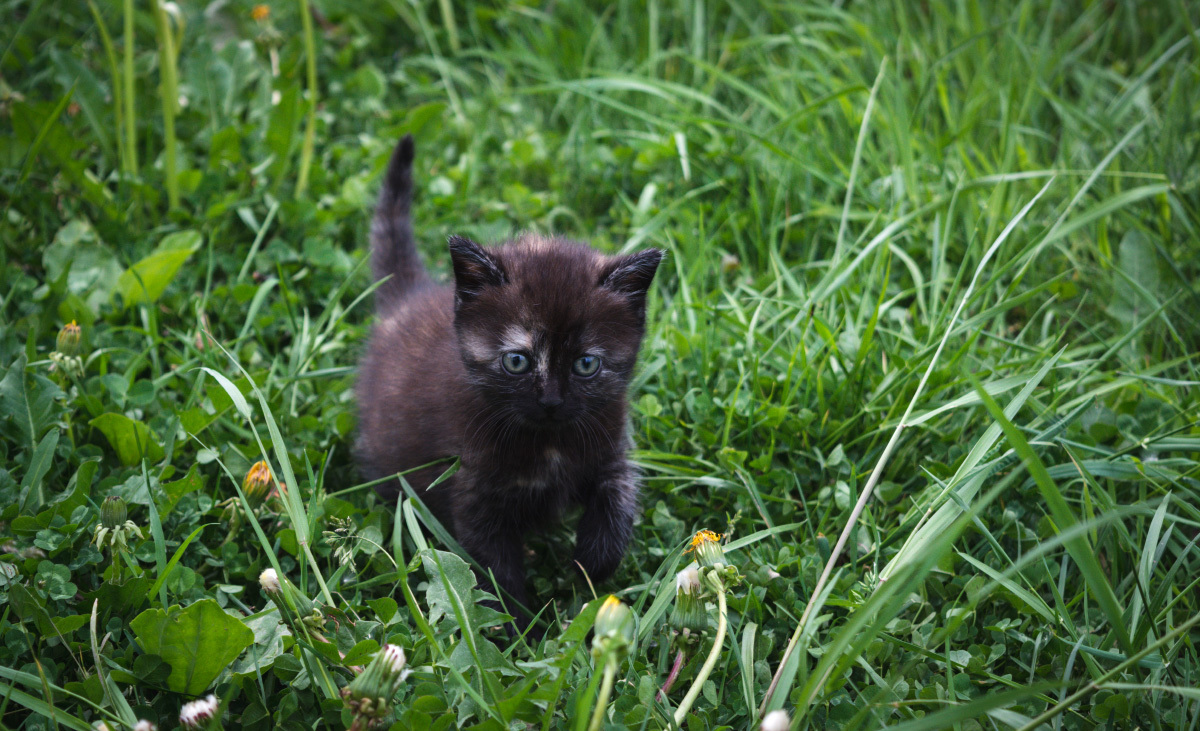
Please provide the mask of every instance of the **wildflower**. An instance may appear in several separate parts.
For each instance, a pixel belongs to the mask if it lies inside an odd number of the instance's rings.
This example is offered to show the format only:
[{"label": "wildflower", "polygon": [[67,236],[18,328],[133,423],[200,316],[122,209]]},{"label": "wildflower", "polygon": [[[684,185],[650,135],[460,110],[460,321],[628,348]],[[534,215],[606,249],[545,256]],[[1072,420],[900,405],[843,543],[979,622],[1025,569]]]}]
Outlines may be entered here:
[{"label": "wildflower", "polygon": [[[706,590],[711,590],[717,601],[717,627],[712,647],[707,658],[694,679],[691,686],[675,710],[674,717],[675,723],[681,726],[709,676],[723,645],[728,622],[727,590],[741,580],[736,566],[727,564],[720,542],[721,536],[709,530],[701,530],[693,536],[690,550],[694,552],[699,567],[697,584]],[[691,599],[690,590],[693,578],[689,575],[677,577],[677,614],[689,608],[687,604]]]},{"label": "wildflower", "polygon": [[698,563],[703,567],[720,570],[725,566],[725,556],[720,544],[721,535],[709,530],[701,530],[692,538],[690,550],[694,552]]},{"label": "wildflower", "polygon": [[184,704],[180,710],[179,721],[184,728],[191,729],[199,729],[207,726],[209,721],[216,716],[219,710],[219,700],[215,695],[211,694],[204,698]]},{"label": "wildflower", "polygon": [[84,372],[84,364],[80,356],[82,339],[81,327],[73,320],[61,329],[56,339],[56,350],[49,354],[49,358],[52,362],[51,370],[63,372],[80,378]]},{"label": "wildflower", "polygon": [[135,535],[140,539],[143,535],[140,528],[132,521],[127,519],[127,508],[124,500],[117,496],[109,496],[101,506],[101,519],[95,530],[94,541],[98,548],[102,548],[106,545],[114,550],[123,551],[127,548],[131,537]]},{"label": "wildflower", "polygon": [[398,645],[386,644],[379,652],[383,662],[392,673],[402,673],[406,664],[406,656],[402,648]]},{"label": "wildflower", "polygon": [[785,710],[776,710],[770,712],[764,717],[760,727],[760,731],[788,731],[790,728],[790,720]]},{"label": "wildflower", "polygon": [[[320,636],[324,624],[325,618],[320,608],[306,595],[284,577],[279,576],[274,568],[266,568],[259,576],[260,587],[264,595],[274,603],[279,611],[283,621],[290,623],[297,621],[303,623],[314,636]],[[288,586],[287,596],[284,595],[284,585]]]},{"label": "wildflower", "polygon": [[145,719],[140,719],[134,727],[134,731],[157,731],[157,725]]},{"label": "wildflower", "polygon": [[78,355],[81,348],[82,333],[80,326],[73,320],[62,327],[57,336],[56,343],[56,350],[63,355],[70,357]]},{"label": "wildflower", "polygon": [[259,579],[260,585],[264,593],[269,594],[278,594],[282,590],[277,572],[272,568],[267,568],[260,574]]},{"label": "wildflower", "polygon": [[698,569],[690,565],[678,573],[676,578],[677,594],[671,621],[672,626],[681,631],[686,639],[690,639],[691,634],[706,631],[708,624],[708,618],[702,597],[702,585]]},{"label": "wildflower", "polygon": [[111,530],[121,527],[126,522],[127,516],[127,507],[125,501],[118,496],[109,496],[102,504],[100,513],[103,526]]},{"label": "wildflower", "polygon": [[365,670],[340,691],[346,707],[354,713],[354,720],[350,728],[356,731],[382,726],[391,709],[391,701],[407,677],[405,652],[397,645],[385,644],[376,654]]},{"label": "wildflower", "polygon": [[252,506],[257,507],[268,496],[273,482],[273,477],[268,464],[264,461],[257,461],[250,469],[243,480],[242,489]]},{"label": "wildflower", "polygon": [[97,721],[93,726],[93,731],[112,731],[105,721]]},{"label": "wildflower", "polygon": [[828,538],[822,533],[818,533],[816,540],[818,552],[822,560],[827,562],[831,555],[831,550]]},{"label": "wildflower", "polygon": [[632,611],[614,595],[610,595],[603,603],[597,613],[594,624],[593,654],[598,657],[610,653],[617,658],[623,656],[634,637],[634,624]]},{"label": "wildflower", "polygon": [[270,8],[265,4],[258,4],[260,5],[255,5],[251,11],[251,16],[253,20],[261,23],[269,19],[270,13]]}]

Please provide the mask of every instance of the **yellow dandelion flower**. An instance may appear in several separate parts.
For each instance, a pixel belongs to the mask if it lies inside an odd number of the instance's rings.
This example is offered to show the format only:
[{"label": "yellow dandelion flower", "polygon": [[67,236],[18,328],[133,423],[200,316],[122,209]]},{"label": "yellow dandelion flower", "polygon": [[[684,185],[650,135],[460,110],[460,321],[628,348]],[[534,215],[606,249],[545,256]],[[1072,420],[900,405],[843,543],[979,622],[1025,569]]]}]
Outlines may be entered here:
[{"label": "yellow dandelion flower", "polygon": [[694,551],[698,549],[703,545],[710,542],[715,543],[719,542],[723,536],[710,530],[705,529],[696,533],[692,539],[689,551]]},{"label": "yellow dandelion flower", "polygon": [[270,8],[265,4],[260,4],[254,6],[251,12],[251,16],[255,21],[262,22],[267,20],[270,15]]},{"label": "yellow dandelion flower", "polygon": [[264,461],[258,461],[250,468],[243,481],[242,487],[248,499],[255,504],[259,503],[266,497],[273,480],[268,464]]},{"label": "yellow dandelion flower", "polygon": [[701,530],[695,534],[691,542],[690,551],[694,552],[698,563],[702,566],[708,568],[719,568],[723,566],[725,560],[723,550],[720,545],[721,535],[709,530]]}]

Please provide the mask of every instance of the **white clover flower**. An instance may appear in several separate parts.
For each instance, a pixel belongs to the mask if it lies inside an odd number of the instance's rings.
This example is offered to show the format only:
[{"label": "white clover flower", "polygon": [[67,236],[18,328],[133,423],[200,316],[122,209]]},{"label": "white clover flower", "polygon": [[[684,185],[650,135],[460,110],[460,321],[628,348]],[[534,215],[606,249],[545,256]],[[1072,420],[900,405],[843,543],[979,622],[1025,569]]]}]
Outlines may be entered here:
[{"label": "white clover flower", "polygon": [[105,721],[96,721],[93,727],[94,731],[110,731],[110,728]]},{"label": "white clover flower", "polygon": [[134,727],[134,731],[157,731],[157,725],[147,720],[143,719],[138,721]]},{"label": "white clover flower", "polygon": [[268,594],[275,593],[279,593],[281,589],[279,578],[277,572],[272,568],[267,568],[260,574],[259,579],[260,585],[263,591]]},{"label": "white clover flower", "polygon": [[790,720],[785,710],[776,710],[767,714],[764,718],[760,727],[761,731],[789,731],[790,727]]},{"label": "white clover flower", "polygon": [[181,709],[179,719],[182,726],[189,729],[198,729],[204,727],[217,713],[219,709],[219,699],[210,693],[207,697],[184,704]]},{"label": "white clover flower", "polygon": [[699,571],[695,566],[688,566],[677,574],[676,582],[677,592],[685,592],[691,594],[698,592],[701,589]]}]

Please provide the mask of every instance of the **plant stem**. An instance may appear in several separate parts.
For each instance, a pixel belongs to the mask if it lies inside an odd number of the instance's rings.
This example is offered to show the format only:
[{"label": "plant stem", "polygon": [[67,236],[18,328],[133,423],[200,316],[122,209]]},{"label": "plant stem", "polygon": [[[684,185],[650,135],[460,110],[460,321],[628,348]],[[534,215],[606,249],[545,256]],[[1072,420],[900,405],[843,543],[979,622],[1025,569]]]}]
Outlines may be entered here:
[{"label": "plant stem", "polygon": [[307,187],[309,172],[313,156],[315,132],[315,116],[318,92],[317,87],[316,56],[313,26],[308,0],[299,0],[305,49],[308,98],[308,107],[305,132],[302,144],[300,165],[295,194],[297,198],[302,197]]},{"label": "plant stem", "polygon": [[453,9],[450,0],[439,0],[439,4],[443,20],[444,26],[447,32],[448,38],[451,48],[454,53],[458,53],[461,49],[461,47],[453,14]]},{"label": "plant stem", "polygon": [[124,0],[124,46],[123,50],[124,62],[123,74],[124,80],[124,91],[121,99],[125,107],[124,120],[127,156],[125,160],[125,171],[136,176],[138,168],[136,128],[135,121],[135,100],[133,63],[134,53],[134,19],[133,0]]},{"label": "plant stem", "polygon": [[597,699],[589,725],[588,731],[598,731],[601,727],[613,685],[617,668],[617,661],[611,657],[606,657],[603,678]]},{"label": "plant stem", "polygon": [[179,206],[179,192],[177,174],[175,119],[178,102],[178,93],[176,71],[176,57],[173,38],[168,17],[161,0],[154,0],[154,9],[159,45],[161,92],[163,113],[165,144],[164,155],[166,184],[169,206],[172,210]]},{"label": "plant stem", "polygon": [[694,702],[700,693],[704,684],[716,663],[722,647],[727,625],[727,616],[728,612],[725,594],[725,587],[720,577],[711,572],[708,577],[710,583],[716,591],[718,603],[718,623],[717,632],[710,652],[689,690],[675,711],[674,720],[677,726],[682,727],[683,721]]},{"label": "plant stem", "polygon": [[312,569],[321,591],[323,597],[328,605],[332,606],[336,605],[326,584],[325,583],[318,564],[306,539],[300,542],[306,557]]},{"label": "plant stem", "polygon": [[661,702],[667,693],[669,693],[682,668],[684,658],[684,654],[681,649],[677,653],[671,669],[665,682],[657,695],[657,700]]}]

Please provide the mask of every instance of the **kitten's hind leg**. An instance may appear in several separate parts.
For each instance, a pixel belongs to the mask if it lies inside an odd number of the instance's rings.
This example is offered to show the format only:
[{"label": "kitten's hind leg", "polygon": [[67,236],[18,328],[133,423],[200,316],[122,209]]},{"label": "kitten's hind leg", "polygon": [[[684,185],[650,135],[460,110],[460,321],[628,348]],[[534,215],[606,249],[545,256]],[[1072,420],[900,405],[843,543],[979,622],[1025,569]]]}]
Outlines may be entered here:
[{"label": "kitten's hind leg", "polygon": [[637,508],[637,479],[635,469],[622,458],[602,474],[590,492],[585,495],[584,511],[577,528],[575,560],[592,581],[601,581],[611,576],[621,561],[631,536]]}]

